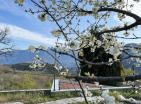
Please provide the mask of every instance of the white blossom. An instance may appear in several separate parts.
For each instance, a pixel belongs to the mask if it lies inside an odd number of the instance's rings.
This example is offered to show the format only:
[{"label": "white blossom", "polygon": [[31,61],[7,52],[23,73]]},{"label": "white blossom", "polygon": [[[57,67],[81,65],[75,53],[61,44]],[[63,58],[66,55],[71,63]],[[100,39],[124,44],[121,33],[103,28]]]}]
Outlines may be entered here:
[{"label": "white blossom", "polygon": [[57,43],[56,46],[56,50],[59,52],[66,52],[70,51],[70,48],[67,44],[67,43],[62,44],[64,43]]},{"label": "white blossom", "polygon": [[118,13],[118,17],[120,21],[121,20],[125,18],[125,15],[121,13]]},{"label": "white blossom", "polygon": [[33,64],[29,65],[30,68],[35,69],[36,68],[36,64]]},{"label": "white blossom", "polygon": [[61,30],[54,30],[51,32],[53,36],[57,37],[61,36],[62,33]]},{"label": "white blossom", "polygon": [[15,0],[15,2],[21,6],[24,4],[25,0]]},{"label": "white blossom", "polygon": [[37,49],[33,46],[29,46],[29,50],[34,53],[36,50]]},{"label": "white blossom", "polygon": [[84,55],[85,54],[81,51],[78,53],[80,54],[78,55],[83,57]]},{"label": "white blossom", "polygon": [[94,46],[92,47],[91,48],[91,52],[95,52],[96,47]]},{"label": "white blossom", "polygon": [[118,95],[118,98],[120,101],[125,100],[125,97],[121,95]]},{"label": "white blossom", "polygon": [[39,57],[40,56],[36,54],[33,61],[32,62],[29,66],[30,68],[35,69],[35,68],[38,69],[44,68],[46,65],[44,61]]},{"label": "white blossom", "polygon": [[98,49],[102,44],[103,43],[99,40],[97,40],[96,42]]},{"label": "white blossom", "polygon": [[134,61],[134,58],[132,57],[129,59],[132,61]]},{"label": "white blossom", "polygon": [[109,50],[109,54],[114,55],[112,56],[117,56],[121,54],[121,51],[117,48],[119,47],[111,47]]},{"label": "white blossom", "polygon": [[113,59],[111,58],[110,57],[108,62],[110,63],[113,62]]},{"label": "white blossom", "polygon": [[54,67],[57,71],[61,71],[63,68],[61,65],[57,64],[55,64]]},{"label": "white blossom", "polygon": [[42,14],[38,15],[38,18],[43,22],[47,20],[47,14],[45,13],[40,13]]},{"label": "white blossom", "polygon": [[137,95],[138,91],[138,90],[136,90],[135,92]]},{"label": "white blossom", "polygon": [[90,73],[88,72],[83,73],[87,76],[90,76]]},{"label": "white blossom", "polygon": [[135,58],[136,63],[140,63],[140,58]]},{"label": "white blossom", "polygon": [[48,48],[48,47],[41,45],[37,48],[40,49],[45,50],[45,52]]},{"label": "white blossom", "polygon": [[[86,97],[92,97],[93,94],[89,91],[89,87],[87,85],[85,89],[84,88],[84,93]],[[83,96],[82,91],[81,94],[80,92],[81,96]]]},{"label": "white blossom", "polygon": [[93,13],[96,18],[99,8],[98,7],[94,7],[93,9]]},{"label": "white blossom", "polygon": [[71,48],[69,49],[76,50],[79,48],[79,42],[75,41],[69,41],[67,45]]}]

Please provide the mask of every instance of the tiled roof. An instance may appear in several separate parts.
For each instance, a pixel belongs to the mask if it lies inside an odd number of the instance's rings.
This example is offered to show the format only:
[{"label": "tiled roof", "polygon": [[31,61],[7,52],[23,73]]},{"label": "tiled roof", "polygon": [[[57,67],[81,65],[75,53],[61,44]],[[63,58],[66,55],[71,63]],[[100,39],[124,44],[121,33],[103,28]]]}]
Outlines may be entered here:
[{"label": "tiled roof", "polygon": [[[80,89],[80,87],[78,83],[79,82],[68,80],[60,80],[59,83],[59,88],[60,90],[69,89]],[[82,88],[86,88],[88,86],[90,88],[92,88],[99,87],[99,86],[95,84],[86,83],[82,83],[80,84],[84,87]]]}]

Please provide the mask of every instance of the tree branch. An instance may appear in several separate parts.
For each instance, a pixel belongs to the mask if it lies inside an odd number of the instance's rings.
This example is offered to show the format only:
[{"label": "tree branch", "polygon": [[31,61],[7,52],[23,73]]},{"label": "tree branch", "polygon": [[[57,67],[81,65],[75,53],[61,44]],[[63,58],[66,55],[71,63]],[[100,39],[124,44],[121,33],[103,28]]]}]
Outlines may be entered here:
[{"label": "tree branch", "polygon": [[95,77],[97,76],[92,77],[80,76],[66,76],[66,78],[70,78],[78,80],[88,81],[92,82],[96,81],[97,82],[114,82],[112,81],[118,82],[131,81],[137,80],[141,79],[141,74],[139,75],[135,75],[123,77],[122,76],[118,76],[114,77],[116,76],[112,77],[113,76],[109,77]]},{"label": "tree branch", "polygon": [[[128,11],[123,10],[115,8],[101,8],[96,12],[101,12],[110,11],[124,14],[128,16],[133,18],[134,20],[135,18],[135,22],[127,26],[119,27],[114,29],[106,30],[99,32],[97,33],[100,34],[109,33],[113,32],[117,32],[125,30],[128,30],[139,25],[141,25],[141,17],[140,17],[137,15]],[[84,12],[88,14],[93,14],[93,11],[87,11],[83,9],[78,9],[79,12]]]},{"label": "tree branch", "polygon": [[100,34],[101,36],[101,34],[114,32],[118,32],[131,29],[132,28],[136,26],[141,25],[141,23],[135,22],[130,25],[122,27],[118,27],[114,29],[102,31],[97,33]]},{"label": "tree branch", "polygon": [[140,21],[141,24],[141,18],[135,14],[131,12],[128,11],[115,8],[101,8],[97,11],[99,12],[110,11],[124,14],[133,18],[137,21]]}]

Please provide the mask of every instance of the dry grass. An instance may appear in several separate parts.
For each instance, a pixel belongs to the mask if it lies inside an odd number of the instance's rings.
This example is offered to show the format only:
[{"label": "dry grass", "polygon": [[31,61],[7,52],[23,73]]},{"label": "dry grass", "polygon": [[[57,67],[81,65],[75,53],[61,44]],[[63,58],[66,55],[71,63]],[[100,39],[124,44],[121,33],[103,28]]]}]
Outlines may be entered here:
[{"label": "dry grass", "polygon": [[[10,90],[27,89],[50,88],[52,83],[52,76],[50,75],[45,74],[41,74],[33,72],[23,71],[25,72],[19,71],[17,71],[10,68],[9,67],[0,65],[0,90]],[[42,102],[46,102],[48,100],[48,96],[44,95],[44,92],[42,91],[40,92],[29,92],[7,93],[0,93],[0,104],[6,102],[15,102],[17,101],[24,102],[24,104],[34,104]]]},{"label": "dry grass", "polygon": [[23,93],[11,93],[13,94],[9,93],[5,94],[0,94],[0,103],[11,102],[23,102],[25,104],[35,104],[45,102],[49,101],[48,100],[48,96],[43,95],[43,93],[35,93],[37,94],[33,93],[25,93],[21,92]]},{"label": "dry grass", "polygon": [[50,76],[41,74],[36,74],[32,72],[18,72],[6,66],[0,66],[0,90],[9,90],[24,89],[42,88],[50,88],[52,83],[52,79],[54,79]]}]

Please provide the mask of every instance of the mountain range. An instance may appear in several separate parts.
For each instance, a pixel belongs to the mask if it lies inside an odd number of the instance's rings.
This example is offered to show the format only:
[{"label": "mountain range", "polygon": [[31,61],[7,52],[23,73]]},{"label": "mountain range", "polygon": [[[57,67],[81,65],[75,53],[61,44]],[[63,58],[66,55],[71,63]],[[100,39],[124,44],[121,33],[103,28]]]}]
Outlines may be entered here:
[{"label": "mountain range", "polygon": [[[36,54],[38,54],[42,59],[43,60],[47,63],[52,64],[54,63],[54,59],[48,54],[46,52],[40,51],[37,53],[32,53],[31,51],[27,50],[15,50],[10,53],[11,54],[5,55],[1,55],[0,58],[0,64],[12,65],[22,63],[31,63],[33,60]],[[59,60],[63,65],[69,69],[74,69],[76,68],[76,64],[74,59],[72,57],[65,55],[60,55],[60,56],[57,54]],[[132,69],[133,68],[133,64],[134,65],[137,63],[135,60],[131,60],[131,58],[127,59],[122,61],[124,67],[128,69]],[[135,71],[138,73],[141,73],[141,66],[134,66]],[[130,43],[132,44],[127,44],[124,46],[138,47],[138,44]],[[129,53],[133,55],[135,54],[134,50],[130,49],[131,50],[127,50],[128,52]],[[55,53],[52,51],[50,50],[52,49],[48,49],[49,53],[51,53],[54,57]],[[121,57],[122,55],[122,58],[124,58],[128,56],[124,53],[122,53]],[[141,54],[141,51],[140,52]]]},{"label": "mountain range", "polygon": [[[9,65],[13,64],[26,63],[31,63],[34,59],[35,55],[38,54],[41,59],[45,62],[49,64],[54,64],[54,59],[48,54],[46,52],[40,51],[36,53],[32,53],[31,51],[27,50],[13,50],[15,51],[11,51],[9,54],[5,55],[6,54],[0,55],[0,64],[4,64]],[[62,63],[64,67],[66,67],[70,69],[74,68],[76,66],[75,64],[75,60],[69,56],[65,55],[60,55],[60,57],[57,53],[58,59],[61,63]],[[49,53],[51,53],[54,57],[55,53],[56,52],[54,52],[49,49],[48,48]]]}]

